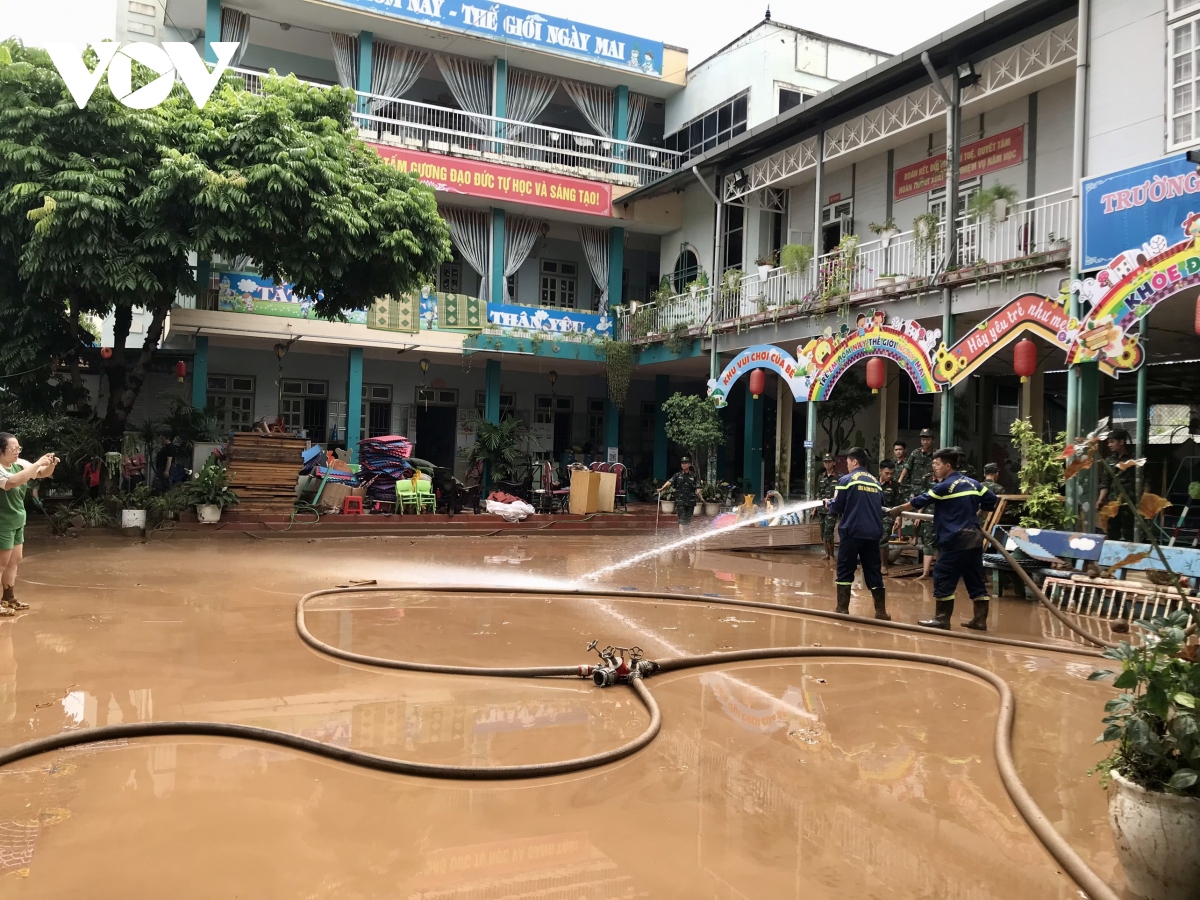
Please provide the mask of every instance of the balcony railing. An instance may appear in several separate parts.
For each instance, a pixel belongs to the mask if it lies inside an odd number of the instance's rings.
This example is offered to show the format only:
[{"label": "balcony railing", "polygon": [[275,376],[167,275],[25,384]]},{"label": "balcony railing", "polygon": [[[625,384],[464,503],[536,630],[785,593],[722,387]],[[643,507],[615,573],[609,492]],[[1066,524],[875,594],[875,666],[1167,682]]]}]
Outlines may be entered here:
[{"label": "balcony railing", "polygon": [[[676,170],[683,156],[676,151],[541,125],[356,91],[360,100],[353,116],[360,133],[372,140],[418,150],[480,158],[488,161],[637,187],[648,184]],[[261,93],[263,73],[235,68],[251,93]]]},{"label": "balcony railing", "polygon": [[[834,251],[813,260],[798,272],[782,267],[770,269],[762,279],[757,272],[726,280],[724,286],[697,288],[623,313],[616,326],[619,336],[628,340],[668,334],[681,328],[709,327],[720,328],[765,314],[803,315],[835,307],[855,294],[887,286],[890,277],[901,287],[912,280],[926,281],[944,269],[946,231],[944,221],[929,240],[916,240],[913,230]],[[986,266],[1031,264],[1039,256],[1067,249],[1074,238],[1076,212],[1068,189],[1012,203],[1003,221],[977,220],[969,215],[958,218],[959,270],[986,271]]]}]

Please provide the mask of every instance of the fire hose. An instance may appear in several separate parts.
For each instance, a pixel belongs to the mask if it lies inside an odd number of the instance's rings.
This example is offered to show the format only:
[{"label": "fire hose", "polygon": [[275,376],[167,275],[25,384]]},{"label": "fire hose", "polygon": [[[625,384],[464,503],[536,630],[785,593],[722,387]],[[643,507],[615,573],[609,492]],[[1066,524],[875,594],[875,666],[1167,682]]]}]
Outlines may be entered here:
[{"label": "fire hose", "polygon": [[[598,684],[624,683],[635,693],[650,717],[641,735],[617,747],[587,756],[554,762],[501,766],[458,766],[407,761],[337,746],[286,732],[235,723],[172,721],[118,724],[65,732],[29,741],[0,751],[0,767],[48,752],[99,742],[136,738],[198,736],[255,741],[310,754],[357,767],[417,777],[470,780],[508,780],[551,776],[583,771],[619,761],[650,745],[661,729],[662,715],[644,681],[654,674],[723,664],[780,659],[816,658],[885,660],[946,668],[972,675],[996,689],[1000,702],[994,734],[994,751],[1001,780],[1012,802],[1042,845],[1092,900],[1119,900],[1117,894],[1097,875],[1056,830],[1021,782],[1011,753],[1016,699],[1005,679],[981,667],[946,656],[858,647],[801,647],[767,648],[674,657],[656,663],[632,654],[617,661],[609,647],[602,656],[605,666],[489,667],[437,665],[376,657],[344,650],[321,641],[306,627],[305,610],[309,601],[321,596],[378,592],[488,593],[619,597],[624,600],[658,599],[768,609],[783,613],[804,614],[947,637],[944,631],[779,604],[682,594],[582,589],[569,590],[438,585],[398,587],[362,586],[314,591],[297,602],[295,622],[299,637],[317,652],[354,664],[425,673],[493,677],[534,678],[590,677]],[[981,635],[954,634],[958,637],[1073,654],[1096,655],[1094,651]]]}]

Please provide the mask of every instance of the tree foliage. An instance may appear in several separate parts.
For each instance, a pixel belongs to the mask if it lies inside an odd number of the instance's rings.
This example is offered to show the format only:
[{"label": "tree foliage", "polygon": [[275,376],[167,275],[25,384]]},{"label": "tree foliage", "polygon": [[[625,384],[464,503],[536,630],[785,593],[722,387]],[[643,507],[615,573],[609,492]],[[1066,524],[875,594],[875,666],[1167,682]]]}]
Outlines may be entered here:
[{"label": "tree foliage", "polygon": [[818,421],[827,436],[828,452],[838,455],[847,443],[855,418],[873,402],[873,395],[861,371],[851,371],[841,377],[833,389],[830,398],[820,402],[817,407]]},{"label": "tree foliage", "polygon": [[1056,442],[1044,442],[1027,419],[1016,419],[1011,426],[1011,436],[1021,458],[1021,465],[1018,474],[1020,492],[1029,496],[1022,507],[1019,523],[1022,527],[1032,527],[1055,530],[1070,530],[1077,520],[1068,510],[1061,489],[1064,478],[1064,463],[1065,433],[1060,433]]},{"label": "tree foliage", "polygon": [[[79,361],[91,339],[79,330],[79,314],[115,317],[114,344],[110,358],[93,357],[108,385],[103,431],[110,444],[118,443],[177,294],[192,295],[197,287],[189,253],[200,258],[250,256],[266,276],[293,283],[299,296],[313,297],[316,314],[336,319],[384,294],[404,292],[422,282],[449,253],[448,231],[437,213],[434,195],[414,177],[390,167],[356,137],[350,113],[354,95],[347,90],[314,88],[293,78],[266,78],[263,97],[246,92],[231,72],[203,109],[198,109],[180,84],[162,106],[134,111],[117,102],[105,82],[79,110],[45,52],[10,41],[0,47],[0,272],[0,323],[19,326],[18,351],[0,356],[6,376],[24,362],[40,361],[49,370],[54,359]],[[152,314],[141,349],[126,352],[125,345],[137,307]]]},{"label": "tree foliage", "polygon": [[725,441],[725,428],[719,412],[713,402],[705,397],[675,393],[663,403],[662,407],[665,417],[665,427],[667,438],[688,450],[698,467],[701,460],[706,459],[709,450],[722,446]]}]

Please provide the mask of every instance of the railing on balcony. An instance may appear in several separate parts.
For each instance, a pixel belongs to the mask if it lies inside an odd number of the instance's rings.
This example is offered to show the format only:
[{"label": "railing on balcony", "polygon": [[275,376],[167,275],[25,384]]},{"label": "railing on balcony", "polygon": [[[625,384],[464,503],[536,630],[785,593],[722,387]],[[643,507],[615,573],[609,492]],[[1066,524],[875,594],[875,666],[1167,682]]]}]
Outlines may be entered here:
[{"label": "railing on balcony", "polygon": [[[482,158],[490,161],[587,178],[597,178],[631,186],[643,186],[676,170],[683,156],[676,151],[541,125],[356,91],[359,98],[359,108],[352,113],[356,124],[362,134],[370,133],[375,140],[417,150]],[[233,69],[252,93],[262,93],[263,73],[242,69]]]},{"label": "railing on balcony", "polygon": [[[945,226],[943,222],[929,240],[918,240],[912,231],[855,245],[820,256],[796,272],[783,267],[769,270],[762,279],[757,272],[728,279],[723,286],[698,288],[654,303],[641,304],[619,317],[618,333],[627,340],[667,334],[681,327],[723,326],[759,315],[788,310],[789,314],[811,312],[835,306],[852,294],[882,286],[881,278],[891,277],[900,282],[937,275],[944,268]],[[1028,262],[1040,256],[1069,248],[1074,236],[1076,218],[1070,188],[1012,203],[1004,220],[978,220],[969,215],[958,218],[959,268],[983,271],[985,265]]]}]

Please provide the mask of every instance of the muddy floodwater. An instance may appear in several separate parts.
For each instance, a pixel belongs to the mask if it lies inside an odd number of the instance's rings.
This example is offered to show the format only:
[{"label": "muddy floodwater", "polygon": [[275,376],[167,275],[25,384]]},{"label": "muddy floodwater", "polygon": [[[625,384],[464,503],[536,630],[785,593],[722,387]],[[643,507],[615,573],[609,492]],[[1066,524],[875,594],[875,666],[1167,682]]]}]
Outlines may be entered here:
[{"label": "muddy floodwater", "polygon": [[[581,774],[513,782],[451,782],[377,773],[253,743],[211,738],[160,738],[114,742],[46,754],[0,770],[0,898],[385,898],[393,900],[848,898],[1079,898],[1079,890],[1032,835],[1001,786],[992,745],[998,703],[995,690],[966,674],[905,663],[823,660],[760,662],[664,674],[646,682],[663,711],[662,733],[648,748],[616,764]],[[648,657],[774,646],[860,646],[951,655],[1001,674],[1016,694],[1015,758],[1021,778],[1060,834],[1114,888],[1123,885],[1105,816],[1106,795],[1086,770],[1105,754],[1094,742],[1110,687],[1085,681],[1096,661],[1083,656],[969,642],[720,604],[722,596],[833,609],[833,569],[808,554],[678,553],[613,573],[611,598],[521,594],[521,587],[553,588],[646,549],[651,538],[547,536],[519,538],[197,539],[34,541],[20,570],[18,595],[34,607],[17,619],[0,620],[0,746],[71,729],[148,720],[200,720],[257,725],[403,759],[463,765],[499,765],[559,760],[615,748],[643,731],[649,716],[626,687],[600,689],[583,680],[534,681],[372,670],[319,655],[297,639],[293,610],[299,595],[356,579],[513,587],[513,594],[360,593],[315,599],[306,620],[317,638],[360,653],[434,663],[505,666],[595,663],[585,644],[641,645]],[[1033,604],[1009,598],[994,604],[990,634],[1068,643]],[[911,622],[933,610],[928,584],[888,579],[892,617]],[[638,589],[711,594],[709,604],[637,599]],[[858,585],[851,611],[866,615],[871,597]]]}]

